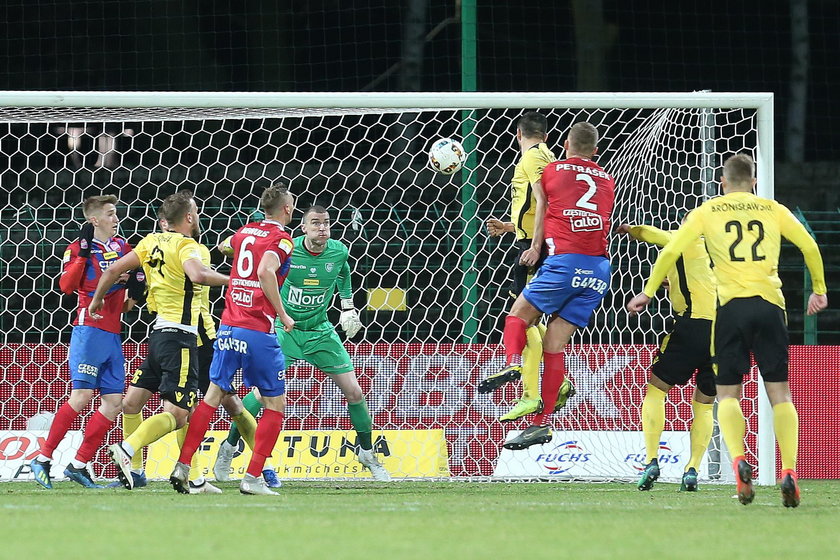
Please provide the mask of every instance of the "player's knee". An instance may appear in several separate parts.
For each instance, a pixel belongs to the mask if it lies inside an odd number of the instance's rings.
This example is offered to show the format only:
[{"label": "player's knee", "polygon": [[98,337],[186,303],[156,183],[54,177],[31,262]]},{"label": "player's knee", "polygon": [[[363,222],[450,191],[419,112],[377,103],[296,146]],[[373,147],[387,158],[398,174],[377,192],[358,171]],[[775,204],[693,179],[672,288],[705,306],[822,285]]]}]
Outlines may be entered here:
[{"label": "player's knee", "polygon": [[73,389],[68,402],[73,409],[80,413],[85,408],[86,408],[91,401],[93,396],[93,389]]},{"label": "player's knee", "polygon": [[230,416],[237,416],[243,413],[244,409],[242,402],[237,395],[229,394],[222,399],[222,405],[226,411]]}]

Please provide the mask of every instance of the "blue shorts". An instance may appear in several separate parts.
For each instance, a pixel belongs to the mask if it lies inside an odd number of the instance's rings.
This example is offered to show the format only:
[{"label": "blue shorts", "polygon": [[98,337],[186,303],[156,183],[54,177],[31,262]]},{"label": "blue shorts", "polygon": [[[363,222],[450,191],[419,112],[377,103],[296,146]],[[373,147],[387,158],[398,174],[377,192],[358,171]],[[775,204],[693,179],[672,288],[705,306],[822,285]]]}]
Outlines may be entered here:
[{"label": "blue shorts", "polygon": [[547,257],[535,276],[522,292],[522,296],[537,309],[543,313],[550,315],[555,313],[566,321],[579,327],[586,327],[592,313],[603,299],[609,286],[610,274],[610,262],[606,257],[572,254],[561,254]]},{"label": "blue shorts", "polygon": [[214,345],[214,353],[209,372],[210,381],[228,392],[233,391],[232,381],[237,370],[242,369],[244,383],[250,387],[257,387],[262,395],[269,397],[279,396],[285,394],[285,358],[276,336],[272,333],[265,333],[245,328],[220,325]]},{"label": "blue shorts", "polygon": [[71,337],[68,360],[73,389],[99,389],[101,394],[122,393],[125,386],[126,375],[124,358],[121,338],[119,334],[108,332],[95,327],[82,325],[73,327]]}]

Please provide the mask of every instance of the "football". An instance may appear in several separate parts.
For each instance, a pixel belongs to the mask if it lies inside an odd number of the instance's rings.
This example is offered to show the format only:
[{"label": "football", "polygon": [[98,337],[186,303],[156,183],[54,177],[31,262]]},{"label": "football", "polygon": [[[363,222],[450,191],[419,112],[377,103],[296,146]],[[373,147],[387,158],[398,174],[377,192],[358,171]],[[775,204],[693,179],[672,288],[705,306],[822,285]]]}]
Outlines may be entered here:
[{"label": "football", "polygon": [[466,153],[462,145],[456,140],[449,138],[442,138],[434,141],[429,150],[429,165],[433,171],[446,175],[451,175],[460,170],[466,159]]}]

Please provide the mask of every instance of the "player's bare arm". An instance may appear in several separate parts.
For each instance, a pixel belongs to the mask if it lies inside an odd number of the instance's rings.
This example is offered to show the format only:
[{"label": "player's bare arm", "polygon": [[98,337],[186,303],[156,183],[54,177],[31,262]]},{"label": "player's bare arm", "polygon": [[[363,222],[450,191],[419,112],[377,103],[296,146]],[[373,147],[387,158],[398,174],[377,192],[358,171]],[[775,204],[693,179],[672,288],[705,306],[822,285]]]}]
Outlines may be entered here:
[{"label": "player's bare arm", "polygon": [[281,264],[278,257],[275,253],[268,252],[261,258],[257,273],[261,287],[265,296],[273,307],[286,332],[292,332],[295,322],[286,312],[281,300],[277,278],[277,272]]},{"label": "player's bare arm", "polygon": [[489,218],[486,223],[486,227],[489,235],[492,237],[500,236],[505,233],[514,232],[514,226],[513,222],[507,222],[494,218]]},{"label": "player's bare arm", "polygon": [[539,260],[544,239],[544,220],[547,207],[547,199],[541,181],[532,182],[532,191],[535,201],[535,208],[534,229],[531,246],[530,248],[523,252],[520,258],[520,264],[527,266],[534,266]]},{"label": "player's bare arm", "polygon": [[97,320],[102,318],[97,312],[102,308],[104,301],[104,296],[112,286],[118,282],[121,276],[131,270],[141,266],[140,259],[133,250],[110,265],[102,274],[100,278],[88,309],[90,316]]},{"label": "player's bare arm", "polygon": [[184,272],[190,279],[194,283],[210,286],[223,286],[228,284],[229,280],[229,276],[219,273],[206,266],[198,259],[191,258],[183,263]]}]

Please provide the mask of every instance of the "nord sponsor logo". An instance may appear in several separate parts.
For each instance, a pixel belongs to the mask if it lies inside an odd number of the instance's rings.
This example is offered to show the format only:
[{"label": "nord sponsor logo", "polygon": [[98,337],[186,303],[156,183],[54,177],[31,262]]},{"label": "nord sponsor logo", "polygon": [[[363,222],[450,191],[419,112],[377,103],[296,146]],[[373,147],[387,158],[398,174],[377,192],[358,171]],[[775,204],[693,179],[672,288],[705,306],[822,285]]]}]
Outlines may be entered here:
[{"label": "nord sponsor logo", "polygon": [[[658,462],[660,465],[673,464],[678,464],[681,460],[679,454],[674,454],[666,441],[660,441],[659,448]],[[624,460],[625,463],[629,463],[634,469],[640,472],[644,470],[646,458],[646,451],[639,451],[641,452],[627,454]]]},{"label": "nord sponsor logo", "polygon": [[288,303],[295,305],[306,306],[314,306],[323,305],[327,294],[323,293],[317,295],[310,295],[306,294],[299,288],[291,286],[288,295]]},{"label": "nord sponsor logo", "polygon": [[576,440],[571,440],[557,445],[553,450],[548,453],[542,453],[537,456],[535,461],[548,471],[548,474],[555,475],[565,473],[577,464],[588,462],[592,455],[580,446]]}]

